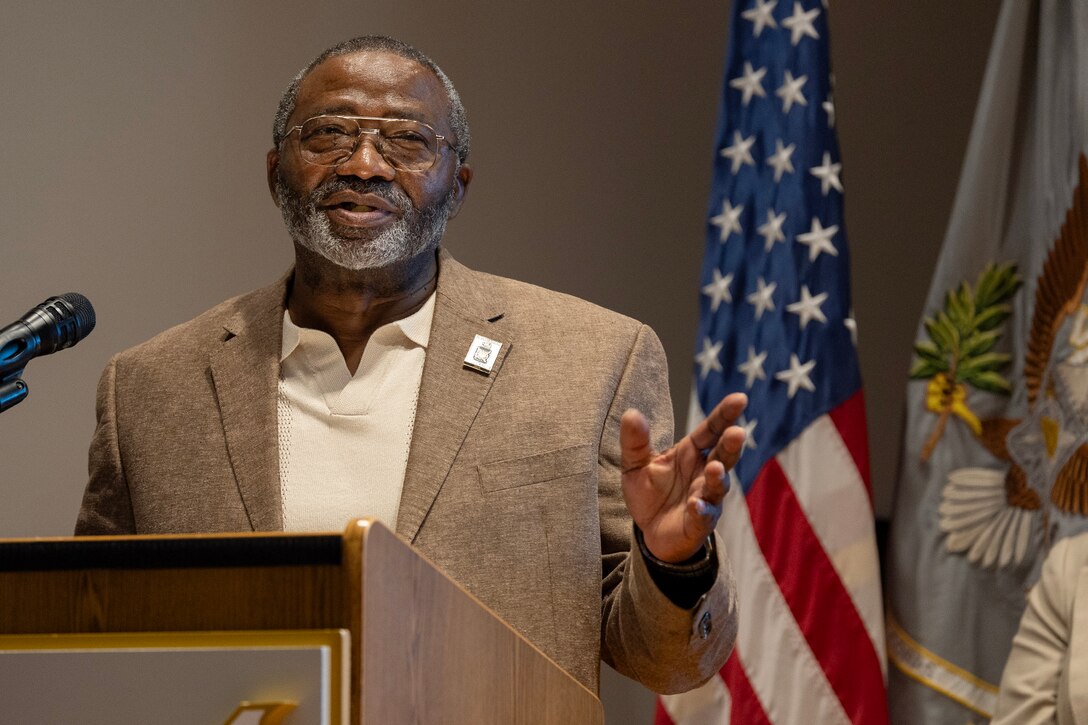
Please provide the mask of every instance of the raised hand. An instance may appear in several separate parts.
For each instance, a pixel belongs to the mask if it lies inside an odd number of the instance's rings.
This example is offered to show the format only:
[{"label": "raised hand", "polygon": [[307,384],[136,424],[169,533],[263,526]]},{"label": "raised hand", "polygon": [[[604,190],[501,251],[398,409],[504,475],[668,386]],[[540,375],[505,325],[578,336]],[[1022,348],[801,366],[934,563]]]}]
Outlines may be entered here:
[{"label": "raised hand", "polygon": [[627,507],[635,523],[642,532],[647,548],[659,560],[674,563],[682,562],[698,552],[714,529],[722,512],[722,501],[728,489],[727,472],[739,459],[745,438],[745,431],[735,424],[747,404],[747,395],[734,393],[725,397],[693,431],[664,452],[656,453],[651,448],[648,422],[638,410],[628,409],[621,418],[620,437],[622,468],[622,489]]}]

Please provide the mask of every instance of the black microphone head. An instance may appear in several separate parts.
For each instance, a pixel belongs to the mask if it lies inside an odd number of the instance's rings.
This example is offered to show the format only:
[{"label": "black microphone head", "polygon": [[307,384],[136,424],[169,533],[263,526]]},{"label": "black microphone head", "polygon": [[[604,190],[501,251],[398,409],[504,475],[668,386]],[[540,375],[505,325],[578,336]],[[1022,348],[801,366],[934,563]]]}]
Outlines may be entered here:
[{"label": "black microphone head", "polygon": [[70,305],[73,317],[79,330],[78,339],[82,339],[88,335],[94,329],[96,322],[96,317],[94,309],[90,301],[83,294],[72,292],[59,295],[59,298],[65,301]]},{"label": "black microphone head", "polygon": [[92,305],[86,297],[76,292],[49,298],[29,311],[15,322],[0,329],[0,383],[8,384],[13,375],[20,375],[27,362],[34,357],[50,354],[74,345],[91,333],[96,323],[96,316]]},{"label": "black microphone head", "polygon": [[49,354],[73,346],[87,336],[95,326],[96,318],[92,305],[86,297],[78,293],[68,293],[49,298],[29,312],[21,319],[38,339],[38,349],[32,354],[37,355]]}]

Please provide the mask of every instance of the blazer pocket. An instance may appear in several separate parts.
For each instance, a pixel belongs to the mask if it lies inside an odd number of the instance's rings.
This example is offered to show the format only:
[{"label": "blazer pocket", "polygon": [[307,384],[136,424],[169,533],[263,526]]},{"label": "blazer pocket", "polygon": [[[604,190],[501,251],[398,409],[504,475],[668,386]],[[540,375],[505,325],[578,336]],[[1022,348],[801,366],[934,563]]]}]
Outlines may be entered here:
[{"label": "blazer pocket", "polygon": [[596,464],[596,456],[593,444],[583,444],[575,446],[515,459],[511,459],[481,464],[477,466],[480,482],[486,491],[496,491],[529,485],[590,472]]}]

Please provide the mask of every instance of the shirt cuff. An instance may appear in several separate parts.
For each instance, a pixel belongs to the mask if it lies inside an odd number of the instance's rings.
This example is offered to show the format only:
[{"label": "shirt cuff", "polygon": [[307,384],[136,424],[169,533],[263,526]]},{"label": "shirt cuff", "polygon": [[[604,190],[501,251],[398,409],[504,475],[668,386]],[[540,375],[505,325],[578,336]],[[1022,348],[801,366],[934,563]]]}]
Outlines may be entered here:
[{"label": "shirt cuff", "polygon": [[718,571],[718,560],[714,535],[710,536],[702,548],[692,558],[676,564],[665,562],[654,557],[646,545],[641,530],[634,525],[634,534],[640,551],[652,580],[661,592],[674,604],[683,609],[691,609],[697,604],[700,598],[710,590],[716,579]]}]

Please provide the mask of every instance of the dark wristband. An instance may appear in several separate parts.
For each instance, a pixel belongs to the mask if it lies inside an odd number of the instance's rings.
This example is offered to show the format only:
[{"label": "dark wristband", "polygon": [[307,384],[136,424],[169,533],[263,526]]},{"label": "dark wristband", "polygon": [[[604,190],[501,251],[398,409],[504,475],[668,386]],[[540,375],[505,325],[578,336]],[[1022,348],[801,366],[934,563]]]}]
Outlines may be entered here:
[{"label": "dark wristband", "polygon": [[635,525],[634,532],[641,555],[646,563],[649,574],[657,587],[669,600],[682,609],[691,609],[698,601],[713,585],[717,575],[718,560],[713,536],[709,537],[703,547],[691,558],[676,564],[665,562],[653,556],[646,545],[642,531]]}]

